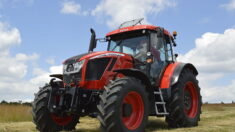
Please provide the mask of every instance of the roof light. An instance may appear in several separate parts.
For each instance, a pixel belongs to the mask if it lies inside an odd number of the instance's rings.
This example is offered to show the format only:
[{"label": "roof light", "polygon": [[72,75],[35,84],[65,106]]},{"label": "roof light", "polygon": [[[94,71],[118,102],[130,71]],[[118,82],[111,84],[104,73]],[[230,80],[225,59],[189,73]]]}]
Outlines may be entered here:
[{"label": "roof light", "polygon": [[176,39],[177,33],[176,31],[173,31],[173,35],[174,39]]}]

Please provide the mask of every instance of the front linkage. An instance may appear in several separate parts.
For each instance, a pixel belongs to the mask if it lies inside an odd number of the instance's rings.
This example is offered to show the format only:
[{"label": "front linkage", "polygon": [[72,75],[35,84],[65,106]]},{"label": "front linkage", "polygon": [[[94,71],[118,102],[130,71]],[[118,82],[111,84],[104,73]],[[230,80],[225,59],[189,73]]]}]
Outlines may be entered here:
[{"label": "front linkage", "polygon": [[61,81],[55,81],[55,78],[53,78],[52,80],[51,78],[50,84],[52,87],[50,90],[50,92],[48,104],[48,109],[50,112],[51,113],[55,113],[59,115],[70,114],[77,114],[81,116],[85,116],[88,115],[92,116],[96,115],[94,114],[97,110],[96,105],[93,104],[98,104],[99,100],[98,102],[99,95],[101,91],[93,90],[82,89],[78,86],[74,86],[72,87],[70,86],[66,86],[64,87]]}]

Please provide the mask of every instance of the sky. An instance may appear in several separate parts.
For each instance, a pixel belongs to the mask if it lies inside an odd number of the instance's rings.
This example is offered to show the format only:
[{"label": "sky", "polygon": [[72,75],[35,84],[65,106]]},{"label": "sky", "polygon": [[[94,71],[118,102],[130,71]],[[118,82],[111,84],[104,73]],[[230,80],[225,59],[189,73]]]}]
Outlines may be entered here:
[{"label": "sky", "polygon": [[[178,46],[173,50],[179,54],[178,61],[193,63],[199,71],[198,79],[203,98],[203,102],[230,102],[235,101],[235,39],[235,0],[189,0],[98,0],[86,1],[80,0],[0,0],[0,100],[15,101],[21,100],[26,101],[32,101],[39,87],[50,81],[49,74],[62,72],[62,62],[72,56],[87,52],[89,44],[90,36],[89,28],[94,28],[98,37],[102,38],[109,32],[117,28],[122,22],[138,18],[144,18],[144,23],[151,24],[163,27],[171,32],[175,30],[179,33],[176,40]],[[97,51],[101,51],[106,50],[107,43],[98,43]]]}]

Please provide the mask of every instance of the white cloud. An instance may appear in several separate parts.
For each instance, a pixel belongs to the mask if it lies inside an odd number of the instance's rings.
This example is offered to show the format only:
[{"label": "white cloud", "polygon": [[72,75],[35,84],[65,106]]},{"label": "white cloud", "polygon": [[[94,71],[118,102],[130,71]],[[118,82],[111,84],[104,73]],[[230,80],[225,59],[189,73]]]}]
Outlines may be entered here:
[{"label": "white cloud", "polygon": [[234,45],[235,41],[235,29],[228,29],[226,30],[225,30],[224,34],[212,33],[206,33],[200,38],[196,39],[195,44],[196,42],[196,46],[195,48],[191,50],[181,58],[179,57],[182,60],[189,61],[195,63],[196,66],[200,68],[201,71],[206,72],[235,72],[235,67],[231,66],[235,64],[235,53],[234,55],[235,47]]},{"label": "white cloud", "polygon": [[230,0],[230,2],[226,4],[221,5],[221,7],[225,8],[227,10],[234,10],[235,8],[235,0]]},{"label": "white cloud", "polygon": [[41,86],[46,83],[50,81],[50,79],[49,75],[54,74],[62,74],[62,65],[57,65],[59,66],[52,66],[50,67],[48,72],[43,70],[39,68],[34,69],[34,74],[38,76],[33,77],[35,78],[30,79],[30,81],[33,85],[34,84],[38,86]]},{"label": "white cloud", "polygon": [[9,47],[10,47],[14,45],[19,45],[21,42],[21,38],[19,30],[16,28],[10,28],[10,26],[6,23],[0,22],[0,56],[3,55],[8,55],[9,49],[8,51]]},{"label": "white cloud", "polygon": [[[32,68],[34,69],[32,77],[29,73],[29,64],[33,64],[38,60],[39,56],[38,54],[34,53],[30,55],[27,55],[23,53],[18,53],[15,55],[11,55],[9,51],[12,47],[16,45],[20,45],[21,43],[20,31],[16,28],[14,28],[10,27],[10,25],[6,23],[0,22],[0,77],[0,101],[3,100],[32,100],[33,98],[34,92],[38,91],[38,87],[41,86],[49,80],[49,74],[52,72],[59,73],[56,71],[60,68],[54,66],[50,68],[50,71],[48,72],[36,68]],[[30,76],[32,78],[27,79],[26,80],[26,76]]]},{"label": "white cloud", "polygon": [[[24,77],[27,72],[27,65],[24,63],[23,63],[21,59],[26,59],[31,57],[24,54],[19,54],[15,56],[17,57],[13,57],[9,55],[9,48],[14,45],[18,45],[21,43],[21,39],[19,31],[17,28],[10,28],[10,26],[6,23],[0,22],[0,63],[1,61],[0,70],[0,75],[1,73],[0,79],[2,80],[6,80],[10,78],[16,79],[14,78],[20,78]],[[21,57],[24,56],[24,58]]]},{"label": "white cloud", "polygon": [[47,58],[46,61],[48,64],[53,65],[55,64],[55,59],[51,57],[49,58]]},{"label": "white cloud", "polygon": [[77,3],[74,1],[66,1],[62,3],[62,8],[60,12],[63,14],[68,14],[81,15],[86,16],[90,13],[87,11],[82,11],[81,5]]},{"label": "white cloud", "polygon": [[[191,50],[185,54],[178,57],[180,61],[193,63],[199,70],[199,81],[202,88],[203,97],[205,101],[209,101],[213,102],[217,101],[226,101],[228,102],[235,99],[234,95],[235,91],[234,86],[235,88],[235,80],[230,78],[229,75],[235,73],[235,67],[233,67],[235,64],[235,53],[234,55],[235,48],[234,43],[235,45],[235,29],[227,29],[223,34],[215,33],[210,33],[210,32],[203,34],[201,38],[196,39],[195,44],[196,42],[195,48]],[[228,78],[231,83],[224,86],[218,86],[215,84]]]},{"label": "white cloud", "polygon": [[145,18],[145,22],[148,23],[148,21],[147,16],[151,14],[152,15],[157,14],[163,10],[168,7],[173,7],[176,5],[174,1],[166,0],[127,0],[101,0],[101,1],[92,12],[92,16],[93,15],[105,20],[108,26],[112,28],[119,26],[122,22],[138,18]]}]

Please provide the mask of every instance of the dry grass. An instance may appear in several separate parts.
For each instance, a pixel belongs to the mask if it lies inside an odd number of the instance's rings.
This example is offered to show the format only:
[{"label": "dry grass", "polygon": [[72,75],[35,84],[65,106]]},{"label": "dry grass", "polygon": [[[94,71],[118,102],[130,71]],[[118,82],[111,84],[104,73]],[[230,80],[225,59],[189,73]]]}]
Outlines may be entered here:
[{"label": "dry grass", "polygon": [[15,122],[30,121],[32,120],[31,115],[31,108],[30,106],[18,105],[0,105],[0,123],[3,122]]},{"label": "dry grass", "polygon": [[[150,117],[150,119],[147,127],[146,132],[188,132],[233,132],[235,131],[235,124],[234,126],[235,118],[235,104],[210,104],[208,105],[203,105],[203,112],[201,118],[201,120],[198,127],[187,128],[171,129],[168,128],[166,123],[164,122],[164,118],[162,118]],[[19,122],[15,123],[0,123],[0,132],[36,132],[35,125],[31,122]],[[86,117],[80,120],[81,123],[77,125],[76,129],[77,130],[72,132],[99,132],[99,123],[97,119],[93,119]],[[0,108],[0,113],[3,113],[1,112],[2,110],[0,106]],[[21,113],[21,114],[26,115],[28,114],[25,114]],[[30,111],[30,108],[27,109]],[[17,109],[19,108],[14,108]],[[1,119],[1,114],[0,117]]]}]

